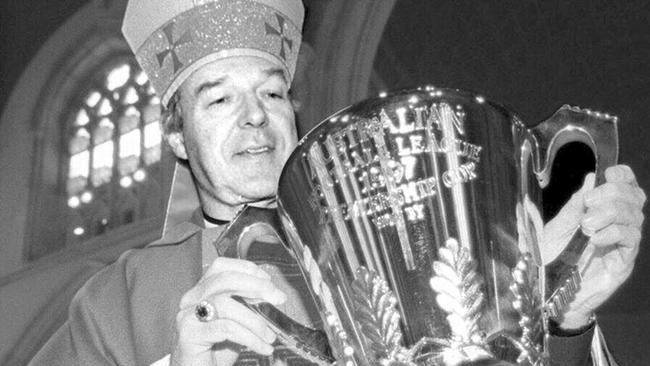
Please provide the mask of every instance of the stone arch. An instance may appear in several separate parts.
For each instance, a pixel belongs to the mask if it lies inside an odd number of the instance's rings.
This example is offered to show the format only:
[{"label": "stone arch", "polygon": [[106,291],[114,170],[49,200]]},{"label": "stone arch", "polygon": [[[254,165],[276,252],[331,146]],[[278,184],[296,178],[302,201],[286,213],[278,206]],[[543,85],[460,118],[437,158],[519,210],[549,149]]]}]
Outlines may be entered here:
[{"label": "stone arch", "polygon": [[313,70],[308,88],[312,106],[305,113],[304,119],[311,127],[339,109],[368,96],[368,89],[373,71],[373,63],[382,34],[396,0],[384,0],[382,1],[329,1],[322,9],[323,14],[312,41],[316,55]]},{"label": "stone arch", "polygon": [[[3,209],[0,213],[0,230],[6,234],[0,241],[0,277],[24,268],[32,267],[39,262],[29,262],[52,250],[61,249],[65,242],[59,228],[62,224],[61,212],[65,207],[65,195],[61,194],[61,178],[60,159],[67,143],[67,136],[59,123],[70,110],[70,100],[76,97],[94,71],[114,59],[133,56],[122,36],[120,30],[126,0],[93,0],[80,7],[43,45],[29,63],[13,88],[0,120],[0,145],[2,149],[0,165],[5,173],[0,184],[0,199],[3,203]],[[112,244],[109,240],[95,243],[95,248]],[[164,166],[171,165],[168,156],[163,156]],[[32,244],[43,242],[42,246]]]}]

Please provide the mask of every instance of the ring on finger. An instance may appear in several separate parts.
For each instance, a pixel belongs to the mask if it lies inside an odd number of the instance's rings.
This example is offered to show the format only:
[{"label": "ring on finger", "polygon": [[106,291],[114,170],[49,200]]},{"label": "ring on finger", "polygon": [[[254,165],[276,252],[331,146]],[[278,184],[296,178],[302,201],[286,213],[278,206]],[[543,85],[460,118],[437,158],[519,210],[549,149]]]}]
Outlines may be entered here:
[{"label": "ring on finger", "polygon": [[207,322],[211,321],[216,318],[217,314],[216,315],[216,310],[213,304],[206,300],[202,300],[195,308],[195,315],[200,322]]}]

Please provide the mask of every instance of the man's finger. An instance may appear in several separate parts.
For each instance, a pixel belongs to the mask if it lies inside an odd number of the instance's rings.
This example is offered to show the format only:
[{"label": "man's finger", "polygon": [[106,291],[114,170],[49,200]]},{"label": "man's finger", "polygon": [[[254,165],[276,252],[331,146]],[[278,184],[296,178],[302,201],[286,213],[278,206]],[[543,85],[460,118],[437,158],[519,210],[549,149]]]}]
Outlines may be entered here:
[{"label": "man's finger", "polygon": [[584,211],[585,207],[584,199],[587,194],[594,189],[595,181],[595,173],[588,173],[585,177],[582,186],[573,194],[560,212],[570,210],[571,212],[575,212],[576,217],[580,217]]},{"label": "man's finger", "polygon": [[225,336],[225,339],[243,346],[254,352],[264,355],[271,355],[273,352],[273,348],[272,343],[275,339],[275,337],[269,339],[269,341],[263,339],[257,334],[249,330],[238,323],[229,319],[218,319],[214,321],[207,323],[210,330],[209,333],[214,335],[214,340]]},{"label": "man's finger", "polygon": [[628,225],[611,225],[597,232],[590,238],[590,243],[597,247],[603,248],[611,246],[616,246],[614,249],[623,251],[632,254],[634,257],[637,254],[641,237],[641,232],[639,228],[627,226]]},{"label": "man's finger", "polygon": [[627,183],[606,183],[597,187],[585,194],[584,198],[584,202],[587,207],[595,207],[609,204],[609,202],[618,201],[622,201],[627,202],[639,208],[643,207],[646,198],[643,190],[636,186],[631,185]]},{"label": "man's finger", "polygon": [[[245,306],[232,298],[224,295],[218,295],[203,299],[214,306],[216,319],[228,319],[240,324],[247,329],[263,338],[270,343],[275,339],[275,333],[269,328],[267,323],[262,317],[255,313]],[[195,311],[196,305],[183,310]],[[199,320],[195,315],[197,322]]]},{"label": "man's finger", "polygon": [[188,308],[183,310],[179,314],[180,318],[179,331],[185,333],[180,336],[184,336],[185,342],[189,342],[210,347],[226,342],[231,342],[240,345],[260,354],[269,355],[273,352],[272,342],[275,340],[275,336],[269,336],[267,332],[255,333],[240,323],[226,318],[215,318],[214,320],[206,322],[200,322],[196,319],[193,309]]},{"label": "man's finger", "polygon": [[248,299],[266,302],[277,305],[286,301],[286,295],[275,286],[270,279],[265,279],[245,273],[239,272],[222,272],[209,276],[204,276],[194,288],[189,291],[181,300],[180,307],[182,308],[194,305],[200,301],[218,295],[224,295],[228,297],[235,295]]},{"label": "man's finger", "polygon": [[581,222],[582,230],[588,235],[594,233],[604,228],[609,225],[615,224],[626,225],[636,227],[640,227],[644,220],[644,216],[641,210],[627,202],[621,201],[613,201],[605,205],[588,209]]},{"label": "man's finger", "polygon": [[544,229],[544,237],[558,237],[572,234],[578,226],[585,213],[586,207],[584,201],[585,194],[589,192],[593,187],[595,176],[593,173],[588,173],[582,187],[572,195],[568,202],[566,203],[554,218],[548,222]]},{"label": "man's finger", "polygon": [[607,168],[604,173],[607,182],[617,183],[625,183],[630,184],[634,186],[638,186],[635,175],[632,170],[629,166],[620,164]]},{"label": "man's finger", "polygon": [[254,263],[246,260],[226,257],[217,257],[203,275],[208,276],[222,272],[239,272],[261,278],[270,279],[269,273],[267,273]]}]

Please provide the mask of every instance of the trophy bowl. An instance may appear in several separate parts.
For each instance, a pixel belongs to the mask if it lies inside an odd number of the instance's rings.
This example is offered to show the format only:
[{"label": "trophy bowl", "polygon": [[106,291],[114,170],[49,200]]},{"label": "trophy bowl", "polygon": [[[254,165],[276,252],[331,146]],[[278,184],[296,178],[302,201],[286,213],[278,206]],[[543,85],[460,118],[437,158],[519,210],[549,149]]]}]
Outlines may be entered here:
[{"label": "trophy bowl", "polygon": [[[616,117],[564,105],[545,121],[529,129],[512,111],[479,95],[465,91],[427,86],[380,95],[347,107],[316,126],[298,144],[281,173],[277,198],[278,207],[270,219],[259,212],[239,221],[237,233],[264,216],[291,250],[305,277],[323,321],[329,351],[339,365],[407,364],[412,365],[510,364],[541,365],[547,360],[548,319],[560,316],[581,283],[577,262],[588,240],[579,230],[561,254],[551,259],[540,245],[543,223],[540,212],[542,203],[541,190],[550,180],[550,169],[557,150],[567,142],[580,141],[591,147],[596,157],[597,182],[603,180],[603,170],[617,160]],[[308,345],[315,333],[286,329],[289,322],[266,307],[263,312],[282,336],[307,355],[320,354]],[[324,364],[332,361],[328,356],[311,358]]]},{"label": "trophy bowl", "polygon": [[543,224],[540,213],[542,189],[548,182],[555,153],[566,142],[581,141],[591,146],[596,156],[600,180],[604,168],[615,163],[617,147],[616,118],[601,113],[565,106],[544,122],[531,129],[506,108],[479,95],[459,90],[430,87],[422,87],[383,95],[363,101],[338,112],[307,133],[289,159],[279,182],[278,210],[286,238],[305,275],[321,313],[336,360],[361,365],[396,362],[436,365],[459,364],[484,360],[499,360],[521,364],[538,364],[545,359],[544,337],[548,317],[559,316],[579,286],[579,273],[574,266],[586,242],[580,232],[561,256],[554,261],[553,273],[546,275],[547,264],[556,258],[545,258],[539,245]]}]

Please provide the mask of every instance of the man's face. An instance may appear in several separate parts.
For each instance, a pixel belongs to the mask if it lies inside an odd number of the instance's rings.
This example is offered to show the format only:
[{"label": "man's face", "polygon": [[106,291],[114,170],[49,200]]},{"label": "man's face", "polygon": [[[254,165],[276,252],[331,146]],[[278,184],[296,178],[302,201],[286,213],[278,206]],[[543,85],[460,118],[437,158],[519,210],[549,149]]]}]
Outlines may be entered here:
[{"label": "man's face", "polygon": [[249,56],[243,56],[217,60],[199,68],[179,88],[182,114],[184,122],[182,134],[170,134],[169,142],[178,157],[188,159],[197,183],[204,211],[217,218],[232,214],[239,205],[273,196],[276,192],[278,180],[283,166],[297,142],[294,113],[288,94],[289,87],[281,68],[265,59]]}]

